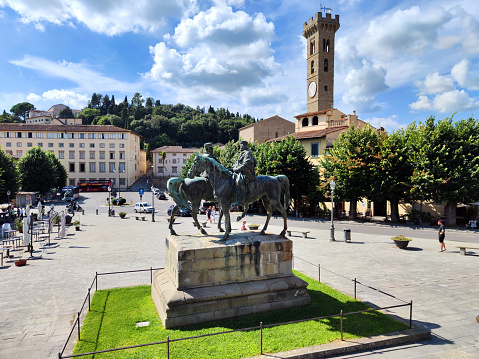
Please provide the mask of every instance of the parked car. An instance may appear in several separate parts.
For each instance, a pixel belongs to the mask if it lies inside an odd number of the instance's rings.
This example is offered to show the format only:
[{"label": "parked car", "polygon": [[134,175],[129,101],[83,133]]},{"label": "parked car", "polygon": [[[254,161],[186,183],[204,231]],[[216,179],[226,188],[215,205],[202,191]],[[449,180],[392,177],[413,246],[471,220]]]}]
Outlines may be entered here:
[{"label": "parked car", "polygon": [[166,194],[163,192],[158,192],[157,197],[158,199],[163,200],[167,200]]},{"label": "parked car", "polygon": [[136,204],[135,202],[134,212],[137,213],[151,213],[155,210],[153,206],[147,202],[137,202]]},{"label": "parked car", "polygon": [[[180,217],[185,217],[192,216],[192,211],[189,209],[178,208],[177,215],[182,216]],[[175,205],[171,205],[168,209],[167,211],[167,215],[170,216],[171,216],[172,211]]]},{"label": "parked car", "polygon": [[159,188],[152,187],[151,189],[154,195],[159,195],[157,194],[161,191],[160,190]]},{"label": "parked car", "polygon": [[206,210],[211,206],[215,205],[214,203],[208,202],[202,202],[200,203],[199,212],[201,214],[206,214]]}]

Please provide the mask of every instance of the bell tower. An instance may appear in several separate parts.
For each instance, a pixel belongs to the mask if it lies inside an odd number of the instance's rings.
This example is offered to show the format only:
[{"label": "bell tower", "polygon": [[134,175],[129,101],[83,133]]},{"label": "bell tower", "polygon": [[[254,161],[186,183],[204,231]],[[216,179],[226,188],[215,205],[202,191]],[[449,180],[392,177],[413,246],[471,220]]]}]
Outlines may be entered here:
[{"label": "bell tower", "polygon": [[326,13],[324,18],[322,12],[318,12],[314,19],[310,17],[309,22],[305,22],[303,26],[303,35],[306,39],[307,43],[307,109],[308,113],[332,109],[334,104],[334,55],[335,33],[340,28],[339,19],[339,14],[332,18],[330,13]]}]

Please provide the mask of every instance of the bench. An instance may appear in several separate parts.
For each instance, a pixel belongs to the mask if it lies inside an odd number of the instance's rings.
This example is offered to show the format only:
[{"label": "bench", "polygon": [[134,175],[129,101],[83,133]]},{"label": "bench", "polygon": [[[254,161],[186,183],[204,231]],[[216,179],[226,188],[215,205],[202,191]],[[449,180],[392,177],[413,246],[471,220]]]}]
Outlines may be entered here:
[{"label": "bench", "polygon": [[301,233],[303,238],[307,238],[308,233],[310,233],[310,231],[308,231],[297,229],[288,229],[287,232],[287,236],[291,236],[292,231],[293,232],[297,233]]},{"label": "bench", "polygon": [[474,243],[467,243],[463,242],[465,243],[458,243],[454,245],[454,247],[459,248],[462,255],[466,255],[466,249],[475,249],[479,250],[479,245]]},{"label": "bench", "polygon": [[136,220],[140,220],[141,219],[143,221],[147,220],[145,219],[147,218],[143,215],[135,215]]}]

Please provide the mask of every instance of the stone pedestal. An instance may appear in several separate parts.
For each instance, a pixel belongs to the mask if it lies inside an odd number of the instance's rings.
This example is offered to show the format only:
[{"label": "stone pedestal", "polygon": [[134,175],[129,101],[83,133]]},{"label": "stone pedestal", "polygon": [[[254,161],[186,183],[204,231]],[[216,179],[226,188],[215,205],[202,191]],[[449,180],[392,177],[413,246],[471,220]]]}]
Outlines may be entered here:
[{"label": "stone pedestal", "polygon": [[292,274],[292,243],[289,239],[275,235],[261,236],[255,233],[240,233],[232,235],[226,243],[218,241],[222,236],[193,234],[166,237],[166,267],[154,273],[152,288],[152,298],[165,328],[172,328],[218,320],[250,314],[310,304],[310,298],[306,288],[308,284]]}]

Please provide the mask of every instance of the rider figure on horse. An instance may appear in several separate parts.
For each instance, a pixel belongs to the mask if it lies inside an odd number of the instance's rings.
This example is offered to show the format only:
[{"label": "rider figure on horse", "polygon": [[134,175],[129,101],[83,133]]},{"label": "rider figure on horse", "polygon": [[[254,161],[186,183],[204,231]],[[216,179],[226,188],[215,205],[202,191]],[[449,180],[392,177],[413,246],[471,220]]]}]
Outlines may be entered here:
[{"label": "rider figure on horse", "polygon": [[257,162],[251,150],[247,141],[242,140],[240,143],[240,147],[241,153],[233,167],[233,171],[236,175],[235,174],[236,190],[236,203],[240,205],[245,205],[246,201],[246,197],[249,184],[254,181],[256,177],[255,170]]},{"label": "rider figure on horse", "polygon": [[[205,152],[203,155],[204,157],[208,157],[213,159],[219,162],[217,158],[214,156],[213,151],[213,143],[209,142],[208,142],[204,144],[204,148]],[[203,171],[200,175],[201,177],[208,178],[208,176],[207,171]]]}]

